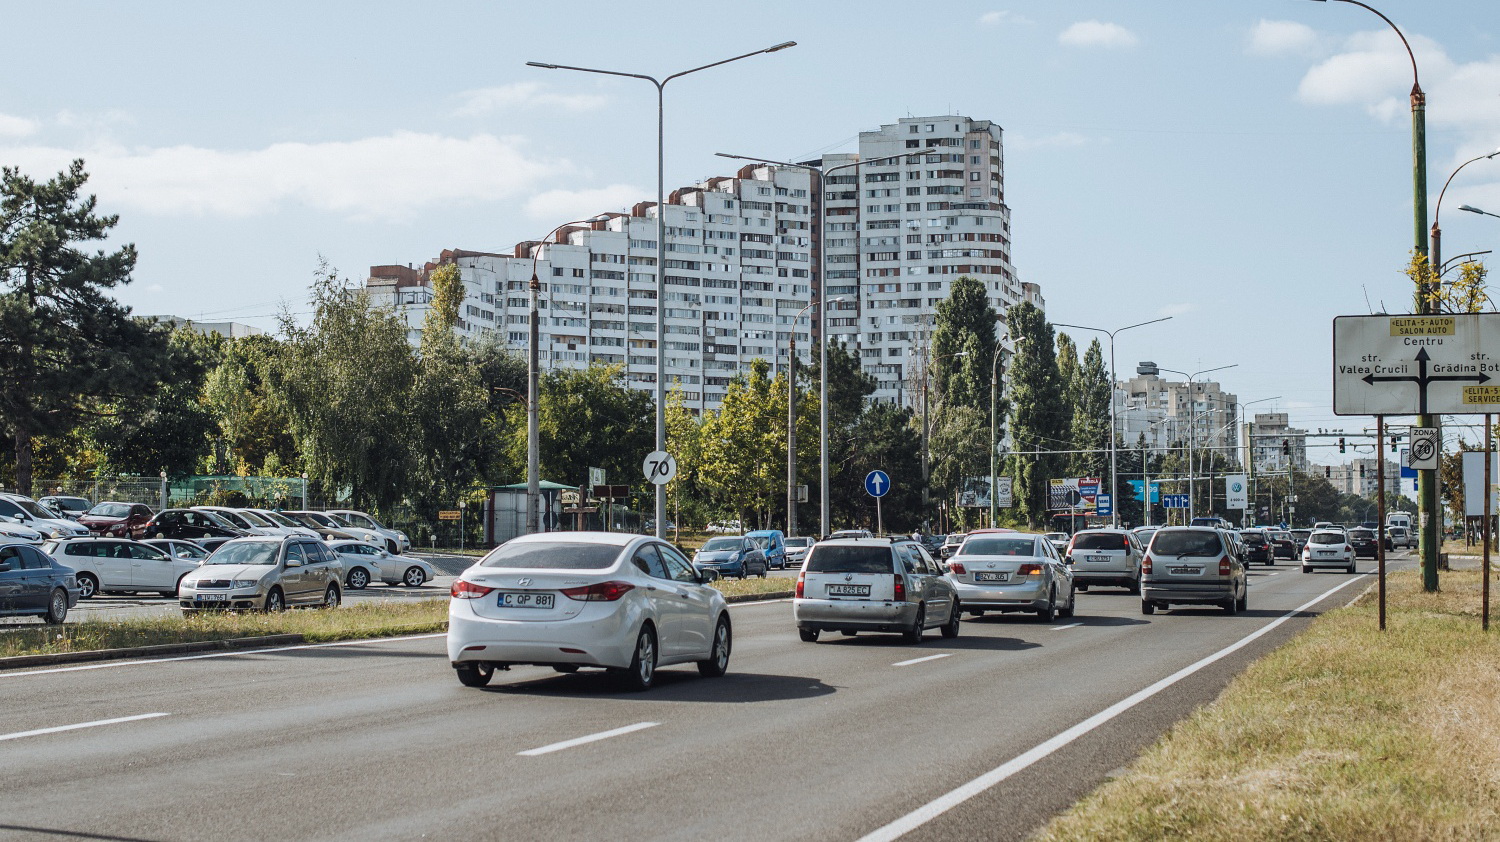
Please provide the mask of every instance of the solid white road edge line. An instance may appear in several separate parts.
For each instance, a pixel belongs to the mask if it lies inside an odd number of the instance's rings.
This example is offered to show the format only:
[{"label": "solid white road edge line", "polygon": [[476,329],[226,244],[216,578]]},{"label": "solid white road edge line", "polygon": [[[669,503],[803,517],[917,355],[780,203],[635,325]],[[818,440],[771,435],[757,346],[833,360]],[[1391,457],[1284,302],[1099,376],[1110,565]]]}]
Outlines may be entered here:
[{"label": "solid white road edge line", "polygon": [[239,656],[356,645],[388,643],[427,639],[446,636],[446,632],[396,637],[363,639],[256,649],[250,649],[136,660],[124,660],[74,666],[10,672],[0,672],[0,679],[16,677],[131,666],[140,666],[185,661]]},{"label": "solid white road edge line", "polygon": [[1160,692],[1259,639],[1298,614],[1358,580],[1348,579],[1234,643],[1125,698],[1005,763],[896,820],[861,837],[857,842],[891,842],[1018,773]]},{"label": "solid white road edge line", "polygon": [[1069,629],[1082,626],[1084,624],[1080,622],[1059,626],[1052,627],[1048,630],[1055,631]]},{"label": "solid white road edge line", "polygon": [[892,664],[892,666],[898,667],[920,663],[948,657],[950,657],[952,653],[945,653],[922,657],[903,661]]},{"label": "solid white road edge line", "polygon": [[157,712],[68,725],[52,727],[0,735],[0,741],[17,739],[34,736],[122,723],[169,716],[171,713]]},{"label": "solid white road edge line", "polygon": [[658,722],[641,722],[635,724],[556,743],[533,749],[517,752],[518,756],[537,756],[554,752],[658,726]]},{"label": "solid white road edge line", "polygon": [[732,609],[734,608],[772,604],[788,602],[789,600],[785,598],[777,599],[756,601],[733,603],[729,603],[728,607]]}]

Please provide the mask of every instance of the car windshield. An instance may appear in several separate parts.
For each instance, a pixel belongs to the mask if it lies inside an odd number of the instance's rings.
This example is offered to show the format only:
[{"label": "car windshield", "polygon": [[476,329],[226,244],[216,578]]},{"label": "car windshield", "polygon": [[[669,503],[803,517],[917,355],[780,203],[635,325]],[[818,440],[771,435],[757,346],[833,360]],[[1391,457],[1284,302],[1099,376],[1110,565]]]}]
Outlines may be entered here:
[{"label": "car windshield", "polygon": [[263,518],[270,521],[275,524],[286,527],[300,527],[301,525],[285,515],[271,511],[260,511],[256,513]]},{"label": "car windshield", "polygon": [[369,516],[361,513],[351,512],[345,512],[340,515],[345,521],[352,525],[362,528],[377,530],[382,528],[379,523]]},{"label": "car windshield", "polygon": [[1065,541],[1069,540],[1069,536],[1065,533],[1057,532],[1045,533],[1044,537],[1051,541]]},{"label": "car windshield", "polygon": [[1345,543],[1345,536],[1342,532],[1324,531],[1312,533],[1308,543],[1327,545],[1341,544]]},{"label": "car windshield", "polygon": [[11,498],[11,502],[34,517],[46,519],[55,519],[60,516],[56,513],[40,505],[34,501],[25,499],[17,499]]},{"label": "car windshield", "polygon": [[1182,530],[1158,531],[1153,538],[1151,552],[1158,555],[1169,556],[1214,556],[1220,554],[1222,546],[1218,535],[1211,532]]},{"label": "car windshield", "polygon": [[253,542],[239,543],[230,542],[223,545],[203,563],[214,565],[276,565],[281,544],[263,541],[253,541]]},{"label": "car windshield", "polygon": [[620,556],[622,549],[620,545],[583,542],[558,541],[543,541],[511,542],[503,544],[490,552],[479,564],[483,567],[510,569],[555,569],[596,570],[610,568]]},{"label": "car windshield", "polygon": [[239,511],[234,513],[253,526],[260,527],[266,527],[274,525],[266,518],[256,513],[248,511]]},{"label": "car windshield", "polygon": [[706,542],[701,549],[705,552],[731,552],[738,551],[741,547],[741,539],[737,538],[714,538]]},{"label": "car windshield", "polygon": [[1373,540],[1374,536],[1373,531],[1366,529],[1358,529],[1350,531],[1349,535],[1350,538],[1363,540]]},{"label": "car windshield", "polygon": [[767,549],[772,547],[773,543],[772,538],[765,536],[758,536],[750,539],[753,546],[759,549]]},{"label": "car windshield", "polygon": [[131,508],[129,504],[107,502],[96,505],[87,512],[87,515],[99,517],[120,518],[124,518],[129,516]]},{"label": "car windshield", "polygon": [[75,497],[57,497],[53,498],[58,505],[67,507],[73,509],[87,509],[90,505],[89,501],[83,498]]},{"label": "car windshield", "polygon": [[975,555],[1030,556],[1035,555],[1035,539],[1028,537],[1023,538],[1011,537],[976,537],[964,542],[958,551],[958,555],[970,556]]},{"label": "car windshield", "polygon": [[795,547],[811,547],[814,541],[810,538],[790,538],[785,541],[786,546],[790,548]]},{"label": "car windshield", "polygon": [[335,528],[344,525],[336,519],[323,513],[315,512],[300,512],[290,515],[305,524],[311,526],[320,526],[330,528]]},{"label": "car windshield", "polygon": [[876,574],[893,572],[892,552],[889,548],[881,546],[857,546],[819,545],[810,550],[806,571],[817,573],[853,573]]},{"label": "car windshield", "polygon": [[1073,540],[1073,550],[1124,550],[1128,548],[1127,540],[1123,535],[1112,533],[1078,533]]},{"label": "car windshield", "polygon": [[220,521],[235,528],[244,529],[250,528],[251,524],[237,513],[217,510],[213,511],[203,510],[198,510],[203,514],[207,515],[211,518],[216,518]]}]

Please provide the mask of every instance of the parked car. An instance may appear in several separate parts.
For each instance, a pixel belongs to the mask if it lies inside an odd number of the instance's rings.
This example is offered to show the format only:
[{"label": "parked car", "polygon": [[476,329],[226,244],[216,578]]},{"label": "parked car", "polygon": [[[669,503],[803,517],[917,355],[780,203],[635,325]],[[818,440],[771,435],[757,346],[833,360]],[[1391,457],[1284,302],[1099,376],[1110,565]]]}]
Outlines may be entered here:
[{"label": "parked car", "polygon": [[1067,532],[1048,532],[1043,535],[1050,541],[1060,556],[1065,556],[1071,539]]},{"label": "parked car", "polygon": [[1247,566],[1252,563],[1257,562],[1270,566],[1274,566],[1274,555],[1273,544],[1269,536],[1263,530],[1248,529],[1239,531],[1239,537],[1243,545],[1243,552],[1242,559]]},{"label": "parked car", "polygon": [[385,543],[384,536],[377,532],[351,526],[328,513],[312,511],[283,511],[282,514],[318,532],[325,541],[331,540],[354,539],[381,546]]},{"label": "parked car", "polygon": [[786,566],[801,568],[808,552],[815,542],[812,537],[792,537],[785,539],[786,549]]},{"label": "parked car", "polygon": [[946,536],[944,542],[939,551],[939,557],[942,559],[947,559],[952,557],[966,537],[967,533],[953,533]]},{"label": "parked car", "polygon": [[1347,542],[1352,548],[1355,558],[1363,557],[1376,558],[1378,554],[1378,550],[1376,533],[1372,530],[1367,528],[1353,528],[1346,533]]},{"label": "parked car", "polygon": [[286,534],[283,530],[241,510],[223,506],[194,506],[193,511],[211,514],[247,535],[253,535],[279,537]]},{"label": "parked car", "polygon": [[1409,528],[1399,526],[1389,526],[1386,530],[1388,548],[1395,548],[1414,549],[1417,545],[1416,538]]},{"label": "parked car", "polygon": [[1266,529],[1266,534],[1272,545],[1273,558],[1284,558],[1295,561],[1299,550],[1297,541],[1289,531],[1277,529]]},{"label": "parked car", "polygon": [[86,536],[90,533],[87,528],[72,520],[63,517],[26,496],[17,494],[0,493],[0,519],[5,519],[41,533],[48,538],[77,537]]},{"label": "parked car", "polygon": [[523,663],[549,667],[567,674],[584,667],[602,667],[621,677],[630,689],[643,690],[652,686],[658,667],[695,662],[701,675],[717,678],[726,672],[732,645],[731,621],[724,598],[676,547],[651,537],[624,533],[571,532],[524,535],[500,545],[458,577],[452,585],[447,646],[451,665],[464,686],[484,686],[497,670]]},{"label": "parked car", "polygon": [[768,567],[776,569],[784,569],[787,565],[785,538],[781,530],[758,530],[747,533],[745,537],[749,539],[764,555]]},{"label": "parked car", "polygon": [[7,543],[25,543],[34,545],[39,544],[49,538],[39,531],[10,520],[0,519],[0,542]]},{"label": "parked car", "polygon": [[[329,541],[331,547],[345,559],[345,582],[350,588],[361,589],[376,579],[390,586],[403,585],[410,587],[419,587],[435,577],[435,569],[425,560],[391,555],[383,548],[355,540]],[[362,581],[355,575],[355,571],[362,568],[366,570]]]},{"label": "parked car", "polygon": [[249,534],[213,512],[196,509],[167,509],[159,512],[147,523],[144,531],[147,537],[183,539],[195,541],[210,549],[209,539],[227,539],[243,537]]},{"label": "parked car", "polygon": [[705,528],[705,531],[713,533],[733,533],[737,534],[743,532],[741,522],[736,520],[710,522]]},{"label": "parked car", "polygon": [[301,536],[311,538],[321,539],[321,535],[316,531],[292,519],[272,510],[253,508],[244,508],[236,510],[246,516],[254,516],[271,528],[278,530],[280,534]]},{"label": "parked car", "polygon": [[1074,534],[1066,548],[1065,559],[1072,569],[1077,591],[1086,591],[1090,585],[1109,585],[1123,587],[1133,594],[1138,594],[1140,587],[1140,566],[1144,552],[1135,534],[1125,529],[1086,529]]},{"label": "parked car", "polygon": [[54,495],[38,498],[37,502],[42,506],[65,517],[76,520],[91,509],[93,505],[90,501],[82,497],[66,495]]},{"label": "parked car", "polygon": [[141,540],[141,543],[154,547],[169,555],[179,558],[200,562],[209,555],[210,551],[196,542],[179,539],[160,539],[150,538]]},{"label": "parked car", "polygon": [[1155,534],[1142,562],[1142,613],[1148,615],[1176,604],[1202,604],[1219,605],[1231,614],[1248,607],[1248,580],[1245,565],[1234,551],[1230,533],[1215,527],[1164,527]]},{"label": "parked car", "polygon": [[863,632],[898,632],[910,643],[920,643],[927,628],[939,628],[944,638],[959,636],[962,606],[954,583],[945,577],[943,568],[919,543],[908,540],[864,539],[831,539],[814,545],[795,586],[792,615],[802,641],[816,643],[822,631],[836,631],[850,636]]},{"label": "parked car", "polygon": [[181,578],[198,567],[199,559],[179,558],[160,549],[134,540],[118,538],[83,537],[51,540],[41,546],[42,551],[75,572],[80,599],[88,599],[100,593],[133,594],[142,591],[154,591],[168,598],[176,598]]},{"label": "parked car", "polygon": [[179,585],[179,606],[186,611],[213,609],[244,609],[277,612],[294,605],[314,605],[332,608],[341,604],[343,565],[338,555],[320,541],[290,536],[249,536],[228,541],[185,577]]},{"label": "parked car", "polygon": [[731,576],[743,578],[753,575],[766,576],[768,565],[764,553],[747,536],[723,536],[710,539],[693,555],[692,566],[700,572],[711,571],[720,576]]},{"label": "parked car", "polygon": [[146,526],[154,514],[149,506],[137,503],[105,501],[93,506],[77,519],[79,523],[87,528],[92,534],[107,537],[138,538],[144,536]]},{"label": "parked car", "polygon": [[62,624],[66,619],[68,611],[78,603],[80,593],[74,571],[50,557],[36,547],[26,544],[0,542],[0,616],[36,616],[51,624]]},{"label": "parked car", "polygon": [[353,526],[374,531],[382,535],[385,541],[387,551],[394,555],[398,555],[409,550],[411,545],[408,536],[403,532],[385,527],[372,516],[365,513],[353,510],[329,510],[331,514]]},{"label": "parked car", "polygon": [[1329,567],[1341,569],[1350,574],[1357,572],[1353,546],[1349,542],[1349,536],[1341,530],[1322,529],[1313,531],[1302,553],[1301,560],[1301,572],[1310,573],[1315,569]]},{"label": "parked car", "polygon": [[834,539],[863,538],[870,538],[874,535],[867,529],[860,528],[856,529],[850,529],[838,530],[827,536]]},{"label": "parked car", "polygon": [[971,534],[948,562],[948,578],[955,584],[963,610],[974,616],[982,616],[987,612],[1034,612],[1042,622],[1051,622],[1058,616],[1071,617],[1075,610],[1075,574],[1045,535],[1013,531],[1003,532],[984,532]]}]

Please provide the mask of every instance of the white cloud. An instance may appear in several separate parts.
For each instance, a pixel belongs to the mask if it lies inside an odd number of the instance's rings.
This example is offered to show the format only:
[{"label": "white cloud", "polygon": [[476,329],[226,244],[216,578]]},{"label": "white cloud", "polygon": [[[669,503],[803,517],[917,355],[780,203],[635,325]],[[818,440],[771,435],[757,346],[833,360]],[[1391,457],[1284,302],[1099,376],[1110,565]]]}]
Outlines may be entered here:
[{"label": "white cloud", "polygon": [[1305,54],[1315,48],[1318,42],[1318,37],[1312,28],[1295,21],[1277,21],[1262,19],[1251,30],[1248,40],[1247,52],[1257,55]]},{"label": "white cloud", "polygon": [[1011,24],[1024,25],[1032,23],[1031,19],[1007,10],[987,12],[980,16],[979,23],[986,26],[998,26],[1004,24]]},{"label": "white cloud", "polygon": [[1073,148],[1082,146],[1089,142],[1088,138],[1078,133],[1066,131],[1060,131],[1053,134],[1035,137],[1015,132],[1010,133],[1008,143],[1010,150],[1016,151],[1046,148]]},{"label": "white cloud", "polygon": [[1189,302],[1182,302],[1168,305],[1161,308],[1156,312],[1159,317],[1172,317],[1184,315],[1193,311],[1196,309],[1196,304]]},{"label": "white cloud", "polygon": [[461,102],[453,113],[458,116],[471,117],[483,115],[497,110],[529,108],[556,108],[571,111],[586,111],[600,108],[608,101],[606,97],[590,94],[564,94],[548,91],[542,84],[535,82],[518,82],[500,86],[465,91],[459,95]]},{"label": "white cloud", "polygon": [[1113,23],[1091,20],[1074,23],[1059,35],[1059,43],[1067,46],[1116,48],[1121,47],[1134,47],[1138,42],[1138,37],[1124,27]]},{"label": "white cloud", "polygon": [[152,214],[245,217],[269,213],[287,205],[300,205],[361,219],[401,219],[433,205],[502,200],[534,188],[541,179],[573,170],[568,162],[529,157],[519,139],[479,134],[466,139],[399,131],[386,136],[322,143],[279,143],[257,150],[219,150],[188,146],[131,149],[105,144],[84,148],[0,146],[0,159],[39,173],[55,171],[75,157],[84,157],[92,177],[90,186],[109,207],[127,206]]},{"label": "white cloud", "polygon": [[39,125],[35,121],[25,118],[8,115],[0,113],[0,137],[22,137],[34,133]]},{"label": "white cloud", "polygon": [[530,216],[538,219],[563,221],[585,219],[604,212],[621,211],[638,202],[655,196],[646,189],[626,184],[614,184],[602,188],[571,191],[567,190],[551,190],[536,195],[525,203],[525,212]]}]

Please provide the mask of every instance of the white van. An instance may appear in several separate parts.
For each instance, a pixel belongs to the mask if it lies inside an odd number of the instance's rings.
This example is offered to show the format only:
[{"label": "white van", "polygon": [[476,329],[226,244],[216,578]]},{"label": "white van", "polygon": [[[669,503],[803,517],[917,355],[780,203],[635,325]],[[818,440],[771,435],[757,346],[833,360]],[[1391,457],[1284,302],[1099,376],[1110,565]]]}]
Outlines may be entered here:
[{"label": "white van", "polygon": [[1401,527],[1409,531],[1412,529],[1412,519],[1410,514],[1405,512],[1394,512],[1386,514],[1386,528],[1397,527]]}]

